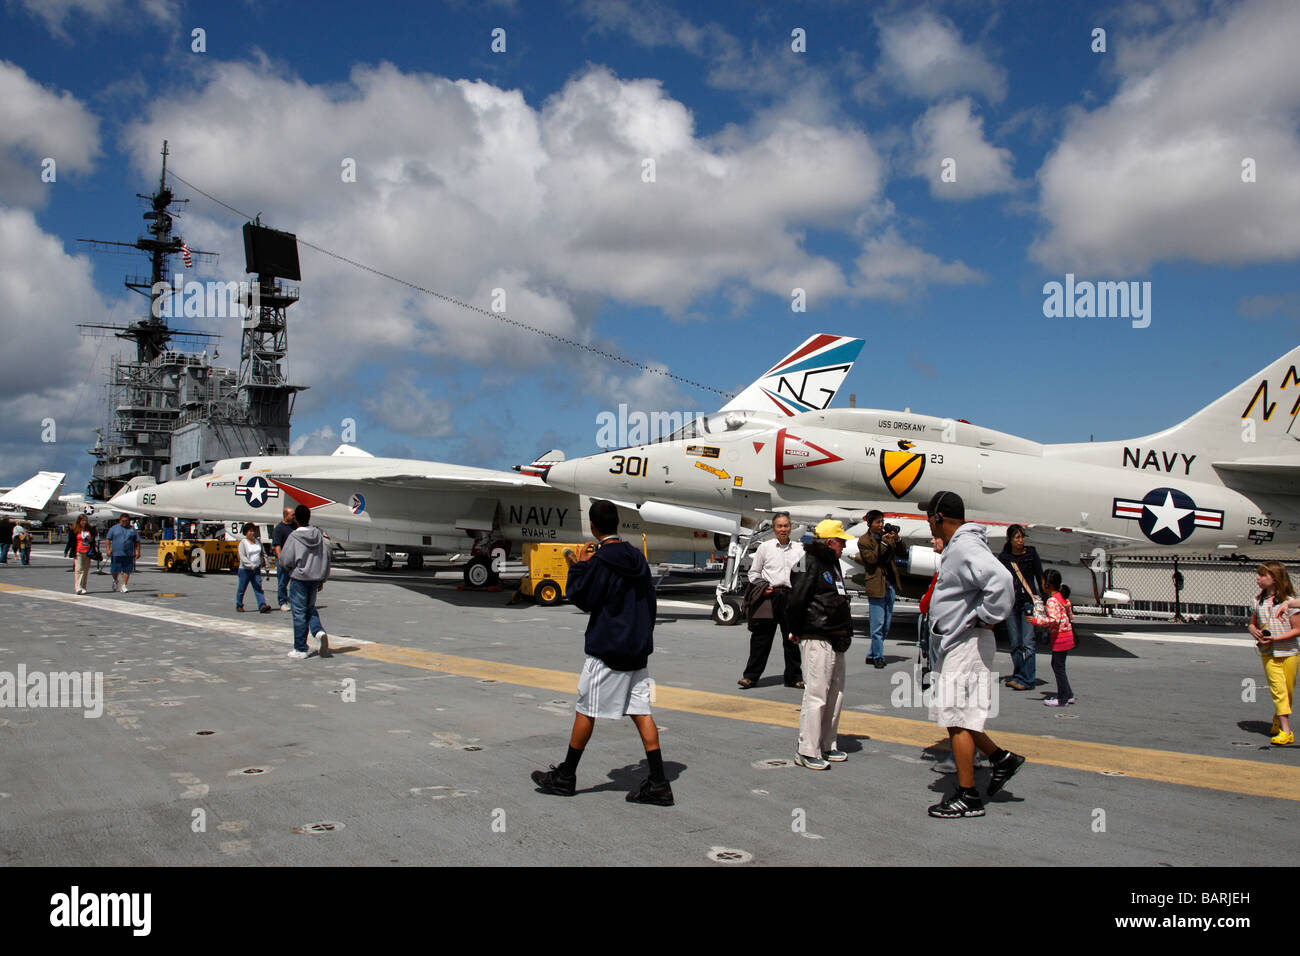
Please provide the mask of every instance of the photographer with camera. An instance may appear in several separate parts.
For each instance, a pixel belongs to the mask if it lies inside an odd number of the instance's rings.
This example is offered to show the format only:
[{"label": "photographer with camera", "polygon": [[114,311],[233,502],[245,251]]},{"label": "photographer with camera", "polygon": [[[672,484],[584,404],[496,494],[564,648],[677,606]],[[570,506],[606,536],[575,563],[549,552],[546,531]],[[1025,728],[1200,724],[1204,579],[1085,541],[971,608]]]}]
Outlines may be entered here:
[{"label": "photographer with camera", "polygon": [[865,590],[869,603],[869,628],[871,641],[866,663],[874,665],[878,669],[884,668],[883,642],[890,629],[896,593],[900,586],[900,579],[895,560],[906,552],[899,539],[899,526],[885,523],[883,512],[874,509],[866,514],[865,519],[870,532],[859,539],[858,559],[865,567]]}]

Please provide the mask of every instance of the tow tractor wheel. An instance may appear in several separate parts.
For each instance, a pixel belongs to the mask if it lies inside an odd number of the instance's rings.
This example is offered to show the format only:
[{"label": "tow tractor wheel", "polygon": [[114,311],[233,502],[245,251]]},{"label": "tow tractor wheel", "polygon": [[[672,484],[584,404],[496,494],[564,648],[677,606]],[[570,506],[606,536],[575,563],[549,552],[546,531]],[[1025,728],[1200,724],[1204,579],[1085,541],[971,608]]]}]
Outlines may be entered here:
[{"label": "tow tractor wheel", "polygon": [[469,586],[479,588],[487,586],[493,581],[494,576],[492,572],[490,559],[482,555],[472,558],[463,571],[465,584]]},{"label": "tow tractor wheel", "polygon": [[545,579],[534,588],[534,595],[538,604],[549,607],[560,603],[562,596],[562,590],[556,582],[550,579]]},{"label": "tow tractor wheel", "polygon": [[730,596],[722,598],[721,604],[715,603],[712,613],[712,618],[715,623],[724,626],[733,626],[739,624],[742,615],[739,600]]},{"label": "tow tractor wheel", "polygon": [[393,559],[390,553],[385,552],[381,557],[375,561],[375,568],[382,571],[388,571],[392,569],[393,565]]},{"label": "tow tractor wheel", "polygon": [[163,567],[165,571],[169,572],[173,570],[176,563],[174,555],[170,553],[164,555]]},{"label": "tow tractor wheel", "polygon": [[413,552],[408,554],[406,565],[408,569],[421,570],[424,564],[423,555],[417,552]]}]

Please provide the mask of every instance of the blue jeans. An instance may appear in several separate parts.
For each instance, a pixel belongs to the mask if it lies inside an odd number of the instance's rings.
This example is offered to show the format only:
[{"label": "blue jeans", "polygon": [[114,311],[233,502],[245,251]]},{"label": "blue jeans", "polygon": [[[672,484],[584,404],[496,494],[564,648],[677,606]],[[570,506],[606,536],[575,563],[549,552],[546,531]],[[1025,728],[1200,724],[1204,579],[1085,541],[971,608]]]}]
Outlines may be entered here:
[{"label": "blue jeans", "polygon": [[7,563],[8,556],[12,542],[10,541],[0,542],[0,563]]},{"label": "blue jeans", "polygon": [[289,593],[292,615],[295,651],[309,652],[307,640],[308,635],[324,630],[316,608],[316,596],[320,583],[302,581],[294,579],[289,581]]},{"label": "blue jeans", "polygon": [[886,595],[880,598],[869,598],[870,658],[877,659],[883,657],[883,642],[890,629],[895,599],[895,592],[891,582],[886,582]]},{"label": "blue jeans", "polygon": [[266,605],[262,587],[260,570],[249,569],[241,566],[238,570],[238,579],[236,603],[237,608],[242,608],[246,589],[250,583],[258,603],[259,611]]},{"label": "blue jeans", "polygon": [[1034,627],[1030,623],[1027,616],[1032,609],[1032,605],[1022,605],[1015,608],[1005,622],[1010,637],[1010,649],[1014,670],[1011,678],[1033,689],[1036,682],[1036,652]]},{"label": "blue jeans", "polygon": [[288,593],[290,569],[283,569],[277,565],[277,603],[280,608],[290,603]]}]

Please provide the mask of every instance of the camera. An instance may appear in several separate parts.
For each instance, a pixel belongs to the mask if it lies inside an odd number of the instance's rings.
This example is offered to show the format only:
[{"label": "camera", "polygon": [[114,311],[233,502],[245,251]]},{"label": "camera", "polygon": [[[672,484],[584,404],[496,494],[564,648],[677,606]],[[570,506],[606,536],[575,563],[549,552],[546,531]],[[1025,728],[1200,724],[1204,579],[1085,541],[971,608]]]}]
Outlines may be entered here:
[{"label": "camera", "polygon": [[900,526],[896,524],[885,523],[883,527],[883,533],[888,534],[900,534]]}]

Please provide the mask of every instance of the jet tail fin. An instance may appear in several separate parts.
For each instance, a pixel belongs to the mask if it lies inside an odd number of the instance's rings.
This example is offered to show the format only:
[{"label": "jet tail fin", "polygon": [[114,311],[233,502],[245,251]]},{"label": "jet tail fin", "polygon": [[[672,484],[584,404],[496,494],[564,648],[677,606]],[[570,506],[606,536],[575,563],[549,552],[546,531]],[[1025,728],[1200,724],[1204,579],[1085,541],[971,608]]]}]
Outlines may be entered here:
[{"label": "jet tail fin", "polygon": [[354,445],[343,443],[338,446],[330,456],[353,457],[365,457],[369,458],[374,456]]},{"label": "jet tail fin", "polygon": [[42,471],[12,489],[0,498],[0,504],[29,511],[43,511],[57,496],[65,480],[65,473],[46,472]]},{"label": "jet tail fin", "polygon": [[862,339],[818,333],[810,337],[725,405],[719,411],[771,411],[774,405],[785,416],[828,408],[857,358],[864,344]]},{"label": "jet tail fin", "polygon": [[563,451],[554,449],[541,454],[532,462],[527,465],[519,465],[513,466],[515,471],[529,475],[544,478],[552,466],[565,460],[565,455]]}]

